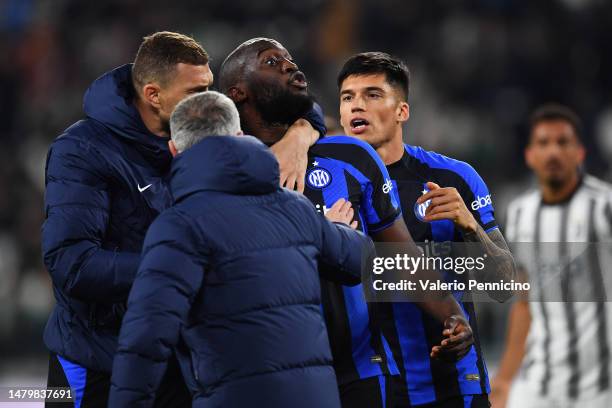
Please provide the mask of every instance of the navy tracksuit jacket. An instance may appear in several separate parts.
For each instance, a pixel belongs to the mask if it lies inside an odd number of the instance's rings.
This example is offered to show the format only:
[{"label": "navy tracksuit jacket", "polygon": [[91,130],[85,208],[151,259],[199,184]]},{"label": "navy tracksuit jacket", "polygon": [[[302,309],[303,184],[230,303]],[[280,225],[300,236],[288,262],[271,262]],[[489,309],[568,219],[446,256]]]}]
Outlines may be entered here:
[{"label": "navy tracksuit jacket", "polygon": [[114,363],[109,407],[151,407],[156,387],[165,371],[165,361],[179,342],[186,347],[192,382],[195,392],[194,407],[339,408],[339,398],[326,329],[322,315],[318,262],[325,264],[326,277],[347,284],[359,284],[362,255],[373,255],[373,245],[370,239],[359,232],[328,222],[304,196],[279,188],[278,164],[266,146],[251,136],[209,136],[176,158],[172,166],[171,188],[175,204],[155,220],[146,236],[140,267],[130,295]]}]

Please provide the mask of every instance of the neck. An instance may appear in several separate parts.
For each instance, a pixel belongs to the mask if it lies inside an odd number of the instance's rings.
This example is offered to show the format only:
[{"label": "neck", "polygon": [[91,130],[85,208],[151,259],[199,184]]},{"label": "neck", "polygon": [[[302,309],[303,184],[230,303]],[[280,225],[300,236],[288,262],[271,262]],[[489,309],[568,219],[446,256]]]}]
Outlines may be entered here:
[{"label": "neck", "polygon": [[567,200],[574,192],[577,188],[580,181],[580,177],[578,173],[574,172],[571,178],[567,180],[564,184],[560,186],[556,186],[549,184],[544,183],[540,183],[540,188],[543,202],[547,204],[556,204]]},{"label": "neck", "polygon": [[401,127],[399,127],[393,136],[388,140],[376,147],[377,152],[385,164],[385,165],[389,165],[394,163],[400,160],[404,153],[404,148],[403,144],[402,131]]},{"label": "neck", "polygon": [[135,106],[138,111],[143,122],[147,129],[153,134],[160,137],[168,137],[169,135],[167,131],[165,130],[161,119],[151,106],[144,103],[141,98],[135,97],[133,102]]},{"label": "neck", "polygon": [[245,134],[255,136],[264,143],[268,145],[276,144],[284,135],[289,127],[287,124],[270,124],[262,119],[258,112],[248,106],[244,106],[239,110],[242,128]]}]

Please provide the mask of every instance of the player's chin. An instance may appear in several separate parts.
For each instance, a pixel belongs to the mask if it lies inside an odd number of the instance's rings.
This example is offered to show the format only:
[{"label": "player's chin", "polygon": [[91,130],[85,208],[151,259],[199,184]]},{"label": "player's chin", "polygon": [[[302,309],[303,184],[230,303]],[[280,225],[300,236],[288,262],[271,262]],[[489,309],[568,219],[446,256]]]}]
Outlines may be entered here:
[{"label": "player's chin", "polygon": [[553,185],[562,185],[565,181],[568,176],[565,175],[563,171],[554,169],[556,170],[548,170],[544,172],[542,179],[544,179],[546,183],[546,184]]}]

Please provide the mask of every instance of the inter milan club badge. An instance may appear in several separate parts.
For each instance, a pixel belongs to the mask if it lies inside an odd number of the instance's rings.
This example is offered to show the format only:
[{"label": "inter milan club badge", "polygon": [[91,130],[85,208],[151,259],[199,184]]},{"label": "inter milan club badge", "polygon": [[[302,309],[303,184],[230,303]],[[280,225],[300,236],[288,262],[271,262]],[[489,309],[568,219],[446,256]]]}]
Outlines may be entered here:
[{"label": "inter milan club badge", "polygon": [[315,189],[321,189],[327,186],[331,183],[332,179],[331,175],[329,171],[321,167],[316,167],[310,170],[309,170],[306,176],[306,181],[308,186]]},{"label": "inter milan club badge", "polygon": [[[428,206],[430,205],[431,201],[432,200],[427,200],[427,201],[421,204],[416,203],[415,201],[414,210],[415,215],[420,221],[424,221],[425,214]],[[422,193],[423,195],[427,193],[429,190],[425,187],[424,186]]]}]

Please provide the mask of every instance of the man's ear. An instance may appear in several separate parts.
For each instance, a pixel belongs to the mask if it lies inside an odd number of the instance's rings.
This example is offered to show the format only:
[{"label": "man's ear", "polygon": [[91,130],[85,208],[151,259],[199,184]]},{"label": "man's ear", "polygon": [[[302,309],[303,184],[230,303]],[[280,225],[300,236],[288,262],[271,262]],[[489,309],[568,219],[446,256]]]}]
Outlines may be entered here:
[{"label": "man's ear", "polygon": [[407,121],[408,120],[410,115],[409,109],[409,105],[406,101],[401,101],[399,104],[397,114],[397,120],[402,123]]},{"label": "man's ear", "polygon": [[228,97],[234,101],[234,103],[238,104],[243,102],[247,99],[247,95],[243,88],[241,86],[237,85],[237,86],[230,87],[227,93]]},{"label": "man's ear", "polygon": [[172,140],[169,140],[168,143],[169,149],[172,156],[175,157],[178,153],[178,152],[174,143]]},{"label": "man's ear", "polygon": [[158,109],[161,107],[160,102],[159,91],[160,93],[160,87],[154,83],[150,83],[143,86],[142,91],[142,95],[143,99],[155,108]]},{"label": "man's ear", "polygon": [[586,148],[583,146],[585,145],[580,144],[578,148],[578,161],[581,165],[583,163],[586,157]]}]

